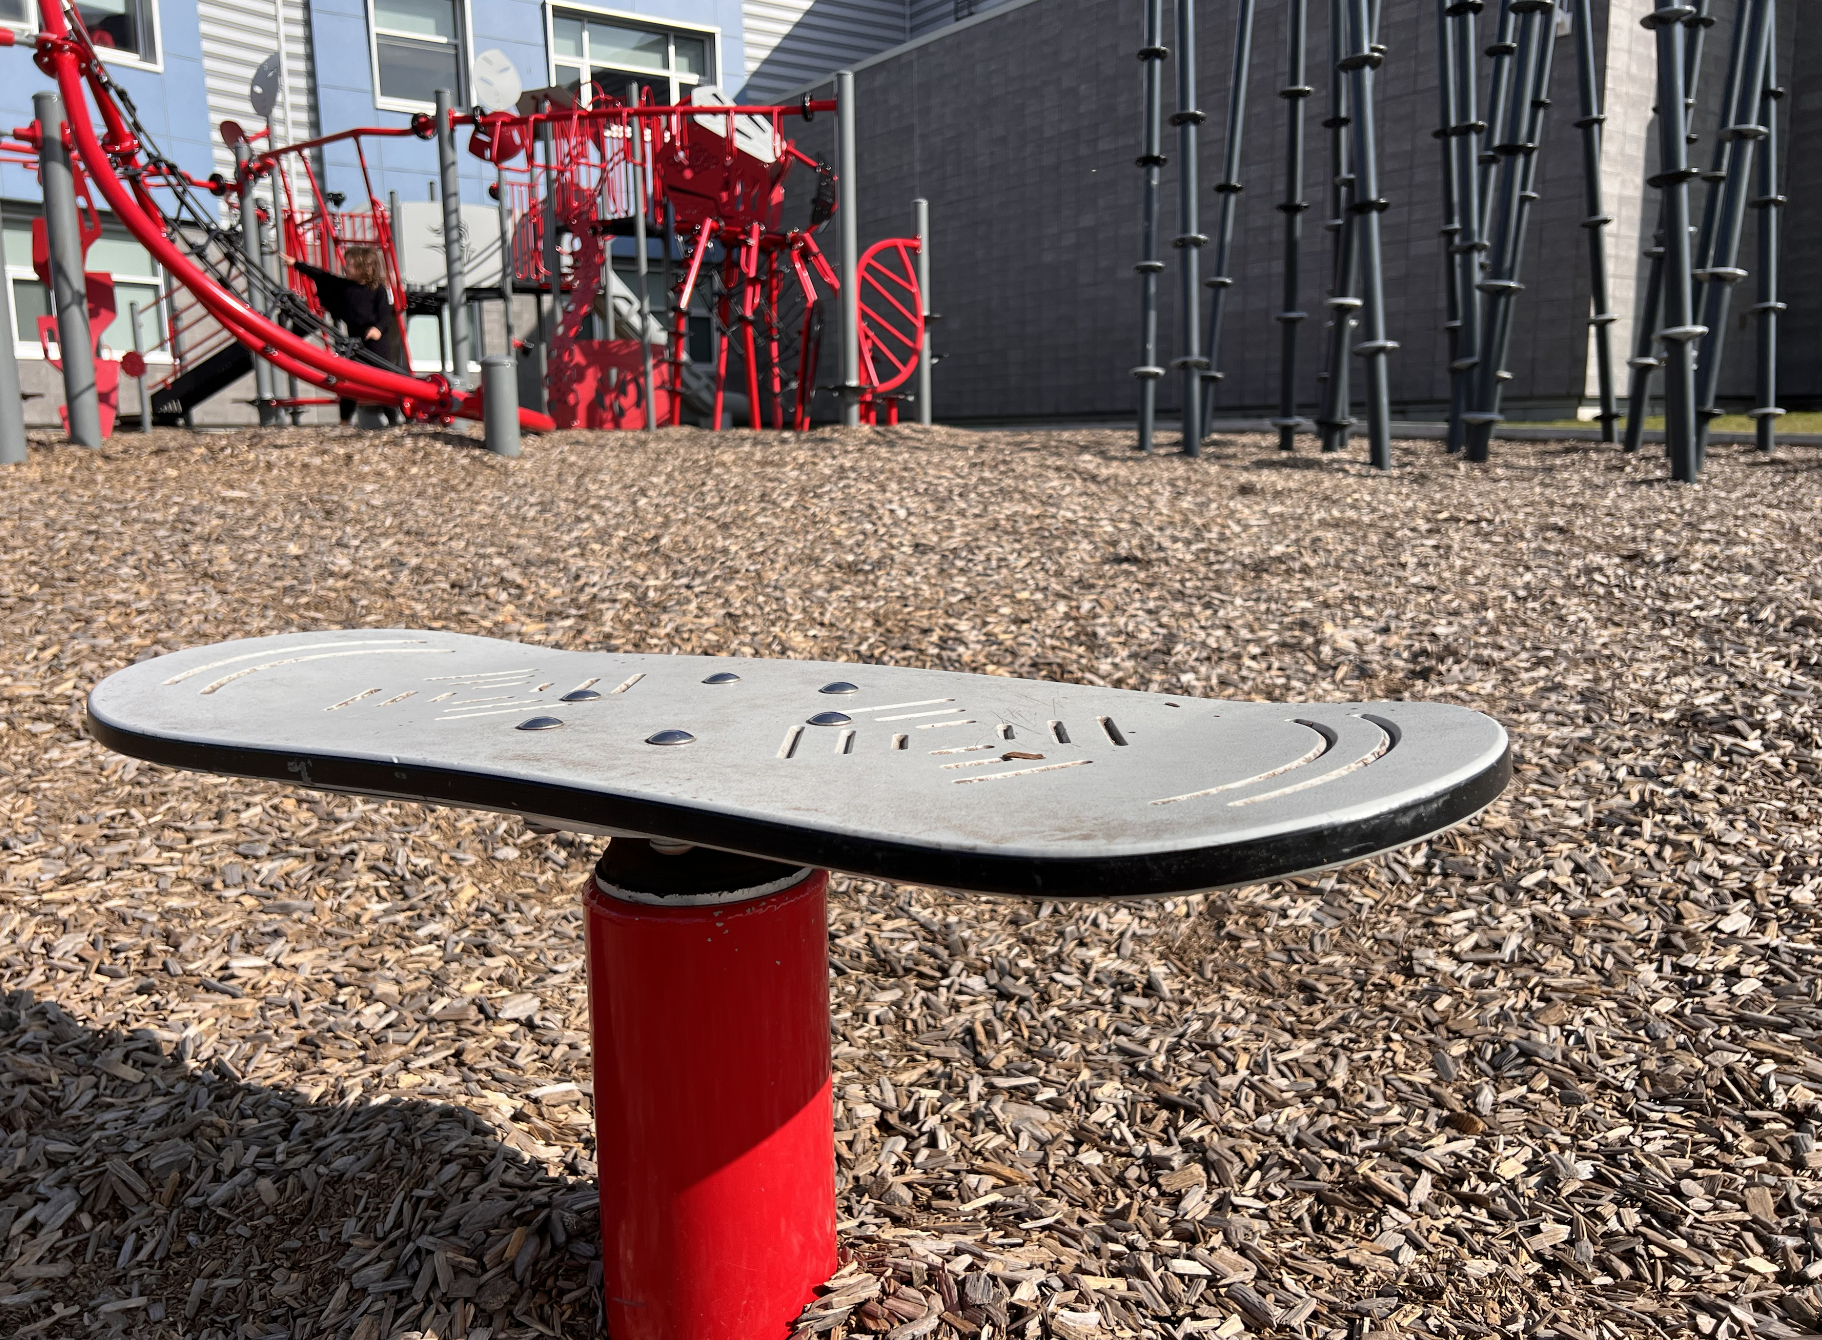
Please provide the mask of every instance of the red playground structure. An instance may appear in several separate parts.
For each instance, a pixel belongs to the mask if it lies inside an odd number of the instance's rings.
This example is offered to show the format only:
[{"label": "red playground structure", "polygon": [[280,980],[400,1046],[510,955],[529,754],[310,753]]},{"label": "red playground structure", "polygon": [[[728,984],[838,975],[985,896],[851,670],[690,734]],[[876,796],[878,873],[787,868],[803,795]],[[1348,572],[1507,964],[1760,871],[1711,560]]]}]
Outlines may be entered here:
[{"label": "red playground structure", "polygon": [[[56,81],[68,121],[63,134],[83,226],[82,249],[99,233],[97,205],[113,213],[174,281],[160,344],[174,367],[145,394],[154,423],[185,423],[193,405],[265,363],[262,422],[345,398],[429,422],[483,417],[483,396],[462,365],[425,373],[378,356],[327,314],[310,279],[284,258],[340,272],[350,246],[378,251],[404,350],[408,310],[424,311],[425,294],[406,292],[399,222],[369,175],[364,141],[399,136],[450,140],[466,129],[468,152],[495,166],[501,229],[500,285],[468,290],[467,299],[533,294],[539,315],[532,338],[512,340],[515,355],[543,376],[519,376],[521,428],[637,429],[680,424],[806,430],[818,390],[836,393],[861,423],[894,423],[923,350],[925,314],[917,267],[922,238],[886,238],[861,254],[845,305],[840,274],[816,240],[838,210],[837,173],[787,137],[787,123],[839,110],[838,102],[805,100],[795,106],[654,105],[597,87],[533,90],[508,111],[416,115],[408,127],[356,128],[289,145],[224,122],[223,139],[236,151],[236,178],[195,179],[162,155],[93,48],[69,0],[43,0],[35,62]],[[632,294],[610,265],[615,237],[663,240],[662,302]],[[318,180],[319,149],[334,142],[351,145],[365,191],[365,208],[348,208]],[[825,327],[852,321],[858,335],[859,365],[837,385],[817,385]],[[116,360],[96,348],[105,436],[117,415],[119,375],[148,376],[143,349]],[[0,147],[13,162],[40,162],[47,128],[34,121]],[[798,167],[815,174],[806,220],[787,227],[787,180]],[[112,287],[90,275],[89,308],[112,309]],[[33,254],[41,269],[48,252],[39,220]]]}]

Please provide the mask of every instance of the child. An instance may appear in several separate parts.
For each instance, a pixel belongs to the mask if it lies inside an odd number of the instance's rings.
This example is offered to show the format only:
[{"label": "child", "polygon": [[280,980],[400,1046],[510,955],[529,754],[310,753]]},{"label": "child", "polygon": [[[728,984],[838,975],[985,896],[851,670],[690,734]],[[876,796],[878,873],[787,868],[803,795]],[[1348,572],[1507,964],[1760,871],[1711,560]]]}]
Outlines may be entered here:
[{"label": "child", "polygon": [[[371,246],[350,246],[345,253],[345,278],[287,255],[282,259],[313,282],[324,311],[344,324],[349,333],[358,336],[370,360],[403,369],[405,356],[397,318],[385,280],[379,251]],[[340,419],[346,425],[355,413],[355,401],[344,397],[340,402]]]}]

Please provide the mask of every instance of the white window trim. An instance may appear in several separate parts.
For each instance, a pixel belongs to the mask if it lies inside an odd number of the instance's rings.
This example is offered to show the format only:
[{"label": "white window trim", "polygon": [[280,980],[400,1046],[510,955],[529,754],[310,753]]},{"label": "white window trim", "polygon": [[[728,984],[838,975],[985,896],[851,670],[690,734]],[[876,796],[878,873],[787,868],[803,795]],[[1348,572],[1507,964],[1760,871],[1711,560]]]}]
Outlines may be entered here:
[{"label": "white window trim", "polygon": [[[161,14],[159,0],[140,0],[150,17],[151,35],[157,59],[149,61],[141,56],[114,48],[95,47],[96,55],[105,63],[162,74],[165,69]],[[21,34],[37,34],[41,27],[34,19],[23,22],[0,22],[0,26]]]},{"label": "white window trim", "polygon": [[[569,12],[621,21],[638,28],[689,33],[705,37],[710,43],[712,55],[712,71],[710,76],[696,76],[693,86],[718,85],[723,67],[722,48],[722,31],[719,27],[668,19],[658,19],[650,15],[617,10],[584,3],[573,3],[545,0],[542,6],[547,59],[547,83],[555,87],[557,60],[554,51],[554,11],[559,8]],[[678,80],[675,68],[663,72],[666,78]],[[629,77],[639,72],[628,70]]]},{"label": "white window trim", "polygon": [[[8,263],[5,267],[4,275],[7,286],[5,297],[5,315],[14,322],[14,346],[16,359],[43,362],[45,357],[42,344],[36,339],[29,341],[18,338],[16,306],[13,301],[12,283],[17,280],[41,282],[31,266]],[[162,274],[156,277],[106,272],[118,286],[122,283],[145,287],[158,287],[158,304],[162,312],[166,302],[165,281]],[[145,355],[147,366],[172,366],[175,361],[167,349],[155,349]],[[117,360],[130,350],[130,345],[123,349],[110,349]],[[116,313],[117,319],[127,317],[129,313],[123,309]],[[54,337],[50,342],[53,348],[58,348]]]},{"label": "white window trim", "polygon": [[[378,56],[378,38],[385,35],[407,41],[432,42],[421,35],[391,30],[380,30],[377,24],[374,0],[365,0],[370,64],[370,76],[374,106],[380,110],[412,113],[434,111],[434,102],[387,97],[382,94]],[[469,0],[455,0],[458,33],[452,45],[456,51],[458,88],[454,90],[456,109],[463,107],[472,68],[472,36],[473,28]]]}]

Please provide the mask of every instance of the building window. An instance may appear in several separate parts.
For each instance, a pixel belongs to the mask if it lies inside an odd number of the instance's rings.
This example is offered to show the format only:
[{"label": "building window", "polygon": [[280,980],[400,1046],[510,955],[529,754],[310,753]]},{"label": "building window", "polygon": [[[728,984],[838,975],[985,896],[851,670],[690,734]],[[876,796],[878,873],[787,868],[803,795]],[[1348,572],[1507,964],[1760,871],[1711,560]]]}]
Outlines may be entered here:
[{"label": "building window", "polygon": [[462,104],[462,16],[457,0],[370,0],[376,96],[381,105],[432,106],[436,89],[449,89],[456,105]]},{"label": "building window", "polygon": [[101,51],[117,51],[150,63],[157,60],[151,0],[78,0],[76,7],[95,47]]},{"label": "building window", "polygon": [[[169,362],[168,351],[158,346],[164,335],[163,293],[159,268],[144,247],[123,231],[104,224],[104,234],[89,247],[86,262],[88,272],[108,273],[115,281],[116,316],[101,338],[116,359],[134,347],[130,318],[131,304],[139,304],[142,343],[150,363]],[[4,227],[5,269],[14,313],[16,352],[21,358],[43,358],[38,329],[38,317],[53,315],[50,292],[31,269],[31,230],[29,221],[9,217]],[[37,205],[20,206],[18,210],[36,212]]]},{"label": "building window", "polygon": [[660,104],[675,105],[688,101],[693,87],[715,82],[713,32],[675,29],[586,10],[552,9],[551,18],[552,84],[581,91],[584,103],[592,100],[592,85],[615,99],[623,96],[627,83],[636,81]]}]

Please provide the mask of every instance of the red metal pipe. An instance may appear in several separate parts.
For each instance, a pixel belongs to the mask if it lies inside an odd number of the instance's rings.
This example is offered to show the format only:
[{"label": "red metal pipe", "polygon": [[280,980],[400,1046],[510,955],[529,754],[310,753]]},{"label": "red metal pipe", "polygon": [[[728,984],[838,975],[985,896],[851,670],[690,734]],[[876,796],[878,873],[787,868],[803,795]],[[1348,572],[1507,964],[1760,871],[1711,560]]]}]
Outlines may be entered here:
[{"label": "red metal pipe", "polygon": [[[607,1324],[615,1340],[782,1340],[815,1287],[836,1270],[825,874],[697,849],[667,858],[637,839],[614,839],[585,901]],[[668,883],[699,891],[678,895],[652,891]]]}]

